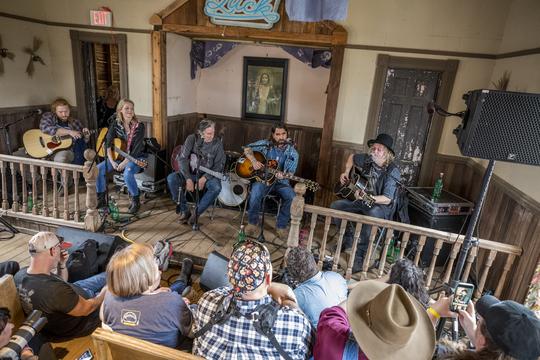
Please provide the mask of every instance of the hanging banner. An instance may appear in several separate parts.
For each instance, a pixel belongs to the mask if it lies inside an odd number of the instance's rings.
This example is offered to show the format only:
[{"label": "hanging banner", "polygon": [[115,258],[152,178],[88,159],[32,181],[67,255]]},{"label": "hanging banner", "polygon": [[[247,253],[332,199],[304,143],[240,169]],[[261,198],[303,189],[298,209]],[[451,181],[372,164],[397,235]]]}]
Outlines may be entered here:
[{"label": "hanging banner", "polygon": [[212,23],[219,25],[249,27],[263,29],[270,29],[273,25],[279,21],[280,17],[278,9],[281,0],[206,0],[204,10],[205,14],[210,17]]}]

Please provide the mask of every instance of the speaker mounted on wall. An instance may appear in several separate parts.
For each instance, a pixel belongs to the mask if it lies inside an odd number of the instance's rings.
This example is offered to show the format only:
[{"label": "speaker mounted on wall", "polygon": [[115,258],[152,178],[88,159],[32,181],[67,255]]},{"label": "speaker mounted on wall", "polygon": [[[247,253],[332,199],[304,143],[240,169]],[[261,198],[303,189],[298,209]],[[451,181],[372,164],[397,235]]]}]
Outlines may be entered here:
[{"label": "speaker mounted on wall", "polygon": [[471,91],[463,95],[467,108],[464,114],[462,123],[454,131],[462,155],[486,159],[533,165],[540,165],[540,94],[480,89]]}]

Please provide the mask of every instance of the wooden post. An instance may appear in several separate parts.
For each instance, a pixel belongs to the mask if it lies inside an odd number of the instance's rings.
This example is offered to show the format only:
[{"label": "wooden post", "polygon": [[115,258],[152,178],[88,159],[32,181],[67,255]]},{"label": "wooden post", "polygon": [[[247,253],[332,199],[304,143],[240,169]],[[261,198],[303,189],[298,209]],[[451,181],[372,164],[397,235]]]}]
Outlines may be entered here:
[{"label": "wooden post", "polygon": [[79,182],[79,175],[80,173],[76,171],[73,172],[74,188],[74,201],[75,199],[74,208],[74,212],[73,219],[76,223],[80,221],[80,211],[79,192],[78,188]]},{"label": "wooden post", "polygon": [[15,213],[19,211],[19,203],[17,187],[17,183],[15,163],[11,161],[10,165],[12,181],[12,190],[11,188],[12,194],[12,209]]},{"label": "wooden post", "polygon": [[47,217],[48,215],[47,196],[48,198],[47,189],[47,180],[46,182],[47,176],[47,167],[43,166],[40,167],[42,179],[42,216]]},{"label": "wooden post", "polygon": [[4,210],[8,210],[9,206],[9,204],[7,196],[8,191],[7,187],[7,183],[5,169],[5,162],[0,162],[1,179],[2,191],[2,209]]},{"label": "wooden post", "polygon": [[299,240],[300,224],[302,219],[304,206],[305,202],[304,195],[306,192],[306,188],[305,184],[301,183],[297,183],[294,188],[296,194],[292,202],[290,211],[291,215],[291,222],[289,234],[287,244],[288,249],[298,246]]},{"label": "wooden post", "polygon": [[[327,91],[327,96],[324,119],[323,127],[319,152],[319,158],[316,179],[323,187],[328,184],[329,168],[333,137],[339,94],[344,55],[344,45],[334,45],[332,48],[332,62]],[[322,198],[324,198],[325,191],[316,192],[315,204],[321,205]]]},{"label": "wooden post", "polygon": [[84,221],[86,230],[94,232],[98,230],[100,225],[99,220],[99,216],[97,208],[97,203],[96,180],[99,172],[93,160],[96,154],[94,150],[86,149],[84,153],[85,162],[83,168],[83,173],[86,183],[86,205],[87,209]]},{"label": "wooden post", "polygon": [[152,88],[153,110],[152,133],[163,148],[167,148],[167,102],[166,104],[167,95],[166,86],[167,88],[166,75],[166,43],[165,32],[161,31],[152,31],[151,35],[152,61]]},{"label": "wooden post", "polygon": [[28,202],[27,185],[26,166],[22,163],[19,164],[22,181],[22,190],[21,188],[22,194],[22,201],[21,205],[23,214],[28,212],[28,208],[27,203]]}]

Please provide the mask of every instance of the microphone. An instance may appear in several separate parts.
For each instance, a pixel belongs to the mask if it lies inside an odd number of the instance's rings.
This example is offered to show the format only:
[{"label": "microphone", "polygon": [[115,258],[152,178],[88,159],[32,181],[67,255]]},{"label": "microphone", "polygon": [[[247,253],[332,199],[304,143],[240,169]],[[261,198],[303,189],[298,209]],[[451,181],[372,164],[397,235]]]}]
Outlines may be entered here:
[{"label": "microphone", "polygon": [[436,109],[436,105],[435,102],[431,101],[427,104],[427,111],[429,115],[430,113],[430,115],[434,113]]},{"label": "microphone", "polygon": [[223,140],[225,133],[226,127],[224,127],[226,126],[222,127],[218,134],[218,139],[219,137],[220,141],[224,141]]}]

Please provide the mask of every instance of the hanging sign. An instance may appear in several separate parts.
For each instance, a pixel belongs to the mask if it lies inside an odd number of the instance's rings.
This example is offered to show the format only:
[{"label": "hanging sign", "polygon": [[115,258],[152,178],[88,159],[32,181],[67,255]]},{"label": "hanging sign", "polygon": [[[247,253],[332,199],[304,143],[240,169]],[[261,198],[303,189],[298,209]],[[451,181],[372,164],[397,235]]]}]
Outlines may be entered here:
[{"label": "hanging sign", "polygon": [[106,7],[101,7],[100,9],[96,10],[90,10],[90,24],[94,26],[100,26],[111,27],[112,25],[112,13],[110,9]]},{"label": "hanging sign", "polygon": [[210,17],[212,23],[220,25],[228,25],[266,29],[270,29],[280,18],[278,11],[280,0],[206,0],[204,10],[205,14]]}]

